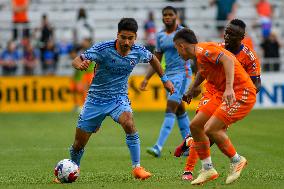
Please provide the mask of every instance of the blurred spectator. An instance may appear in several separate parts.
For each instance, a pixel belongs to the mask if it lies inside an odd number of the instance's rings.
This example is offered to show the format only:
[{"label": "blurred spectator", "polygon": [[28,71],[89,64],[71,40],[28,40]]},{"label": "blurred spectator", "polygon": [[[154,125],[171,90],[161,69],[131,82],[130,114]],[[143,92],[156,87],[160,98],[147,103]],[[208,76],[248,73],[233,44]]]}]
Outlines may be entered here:
[{"label": "blurred spectator", "polygon": [[28,10],[29,4],[29,0],[11,0],[12,5],[13,19],[13,40],[17,40],[19,36],[19,32],[19,31],[23,32],[20,35],[23,39],[23,37],[28,37],[30,36],[29,27]]},{"label": "blurred spectator", "polygon": [[89,38],[92,40],[94,40],[94,30],[90,20],[89,20],[85,9],[84,8],[80,8],[78,12],[76,26],[75,24],[74,33],[74,41],[76,45],[82,44],[81,43],[85,38]]},{"label": "blurred spectator", "polygon": [[262,32],[263,37],[266,38],[270,35],[272,25],[272,21],[273,9],[269,1],[270,0],[259,0],[256,4],[256,9],[259,16],[259,21],[261,26]]},{"label": "blurred spectator", "polygon": [[216,5],[217,7],[217,18],[216,16],[217,24],[217,29],[219,33],[220,37],[222,37],[223,39],[224,31],[224,27],[227,23],[227,22],[231,20],[235,17],[237,10],[237,1],[235,0],[211,0],[210,2],[210,6]]},{"label": "blurred spectator", "polygon": [[58,51],[53,40],[51,38],[47,43],[46,49],[43,52],[42,58],[43,62],[43,74],[48,75],[54,75],[55,73],[59,56]]},{"label": "blurred spectator", "polygon": [[[74,103],[75,105],[74,110],[78,112],[80,112],[81,108],[83,105],[90,85],[94,75],[95,62],[92,62],[89,67],[86,71],[74,70],[74,74],[72,80],[72,84],[71,89],[73,93]],[[85,38],[80,45],[81,49],[77,49],[73,48],[70,53],[70,57],[72,60],[78,56],[78,54],[80,54],[86,50],[91,46],[91,39],[89,38]]]},{"label": "blurred spectator", "polygon": [[21,60],[21,57],[19,51],[17,50],[15,42],[11,40],[7,43],[7,47],[1,54],[0,61],[0,65],[2,65],[2,71],[4,76],[11,76],[15,75],[19,64]]},{"label": "blurred spectator", "polygon": [[280,69],[280,50],[281,44],[279,41],[275,32],[271,32],[269,36],[270,37],[265,38],[261,44],[261,48],[263,49],[263,57],[265,58],[263,62],[263,71],[279,71]]},{"label": "blurred spectator", "polygon": [[24,75],[34,75],[34,71],[38,63],[38,54],[30,42],[31,41],[27,41],[25,45],[24,43],[23,50],[23,59],[24,71]]},{"label": "blurred spectator", "polygon": [[50,23],[49,24],[48,18],[46,14],[43,14],[41,20],[41,26],[38,28],[36,28],[35,33],[39,32],[40,34],[39,39],[38,46],[40,50],[40,57],[41,65],[41,69],[43,73],[46,73],[47,69],[46,60],[46,55],[49,53],[44,51],[47,51],[47,45],[49,41],[53,41],[54,39],[54,30]]},{"label": "blurred spectator", "polygon": [[153,52],[155,48],[156,39],[155,38],[156,32],[156,28],[154,20],[154,15],[152,11],[151,10],[148,14],[148,18],[144,23],[144,33],[145,45],[146,49],[147,49],[151,52]]}]

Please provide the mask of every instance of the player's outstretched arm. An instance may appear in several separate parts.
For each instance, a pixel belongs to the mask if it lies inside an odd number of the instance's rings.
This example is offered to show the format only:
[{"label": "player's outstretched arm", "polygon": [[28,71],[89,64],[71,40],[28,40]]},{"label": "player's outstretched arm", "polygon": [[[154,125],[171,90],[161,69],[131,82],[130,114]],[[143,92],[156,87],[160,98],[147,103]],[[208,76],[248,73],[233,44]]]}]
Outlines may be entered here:
[{"label": "player's outstretched arm", "polygon": [[199,71],[198,73],[197,71],[195,79],[193,82],[193,83],[188,90],[183,96],[183,101],[187,102],[189,104],[191,102],[192,98],[197,97],[201,92],[200,84],[205,80],[201,75]]},{"label": "player's outstretched arm", "polygon": [[235,94],[233,89],[234,77],[234,63],[233,59],[225,54],[224,54],[220,57],[219,62],[220,64],[221,62],[224,68],[226,80],[226,86],[225,90],[223,94],[223,101],[229,106],[230,106],[236,101]]},{"label": "player's outstretched arm", "polygon": [[91,62],[90,60],[84,60],[79,56],[78,56],[73,60],[72,65],[74,68],[83,71],[81,70],[86,70],[89,66]]},{"label": "player's outstretched arm", "polygon": [[170,91],[170,94],[173,94],[174,92],[174,86],[170,80],[168,79],[161,66],[159,61],[155,55],[154,54],[152,59],[151,59],[149,63],[150,63],[152,67],[159,76],[160,76],[161,80],[162,81],[164,86],[169,93]]},{"label": "player's outstretched arm", "polygon": [[[145,91],[147,86],[148,82],[152,76],[156,73],[151,64],[150,66],[149,64],[147,72],[144,79],[141,83],[139,89],[143,91]],[[159,62],[161,61],[162,57],[163,54],[161,53],[157,53],[156,51],[155,55]]]}]

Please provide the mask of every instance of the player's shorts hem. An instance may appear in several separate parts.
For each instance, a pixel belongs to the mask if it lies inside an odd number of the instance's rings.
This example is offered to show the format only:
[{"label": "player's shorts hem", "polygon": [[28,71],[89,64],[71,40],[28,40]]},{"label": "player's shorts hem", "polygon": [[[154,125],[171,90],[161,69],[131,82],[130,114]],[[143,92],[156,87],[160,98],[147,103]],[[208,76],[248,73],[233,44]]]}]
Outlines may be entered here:
[{"label": "player's shorts hem", "polygon": [[226,126],[226,128],[233,123],[231,122],[223,116],[218,114],[219,113],[215,113],[212,115],[216,117],[220,120],[223,121]]},{"label": "player's shorts hem", "polygon": [[95,127],[87,125],[82,126],[84,125],[77,125],[77,129],[78,128],[88,133],[93,133],[97,131],[100,126],[95,126]]}]

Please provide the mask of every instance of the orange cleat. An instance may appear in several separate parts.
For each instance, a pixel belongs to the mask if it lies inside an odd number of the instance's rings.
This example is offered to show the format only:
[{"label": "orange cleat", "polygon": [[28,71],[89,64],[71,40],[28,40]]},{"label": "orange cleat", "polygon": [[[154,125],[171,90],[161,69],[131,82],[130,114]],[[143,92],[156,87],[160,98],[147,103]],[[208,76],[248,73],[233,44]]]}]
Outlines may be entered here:
[{"label": "orange cleat", "polygon": [[144,180],[149,178],[150,176],[151,178],[151,173],[146,171],[143,167],[135,167],[132,172],[133,176],[137,179],[139,179]]},{"label": "orange cleat", "polygon": [[63,184],[57,179],[59,178],[55,178],[54,180],[53,178],[53,182],[59,184]]}]

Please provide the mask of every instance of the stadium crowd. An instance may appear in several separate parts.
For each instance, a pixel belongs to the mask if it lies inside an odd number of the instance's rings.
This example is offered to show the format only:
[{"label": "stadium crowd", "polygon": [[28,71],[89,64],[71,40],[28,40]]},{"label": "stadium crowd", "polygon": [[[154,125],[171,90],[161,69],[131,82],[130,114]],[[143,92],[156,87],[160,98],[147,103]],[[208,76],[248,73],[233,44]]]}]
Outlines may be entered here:
[{"label": "stadium crowd", "polygon": [[[90,20],[85,9],[79,8],[77,14],[77,19],[74,24],[72,40],[59,39],[55,34],[56,27],[49,20],[47,13],[43,13],[41,17],[41,24],[34,28],[30,27],[32,19],[28,18],[30,0],[11,0],[12,29],[11,38],[6,44],[2,44],[0,50],[0,74],[4,76],[23,75],[57,75],[58,66],[62,62],[61,58],[64,57],[63,61],[70,60],[73,52],[79,52],[83,49],[86,41],[94,41],[95,37],[94,30],[96,27]],[[262,41],[257,43],[252,44],[258,45],[258,49],[262,50],[261,53],[263,58],[262,67],[263,71],[281,71],[281,48],[282,44],[272,27],[274,7],[269,0],[259,0],[255,2],[255,9],[259,17],[253,26],[259,30],[262,35]],[[216,5],[217,12],[216,19],[216,28],[220,35],[224,35],[222,29],[227,22],[236,16],[237,7],[238,0],[225,1],[229,4],[225,6],[223,0],[210,0],[210,6]],[[155,22],[155,16],[156,12],[149,11],[148,19],[145,18],[144,27],[139,30],[144,29],[144,38],[143,36],[144,45],[152,52],[155,47],[155,34],[157,30]],[[180,23],[184,23],[185,17],[183,12],[187,10],[180,9]],[[1,5],[1,9],[4,5]]]}]

